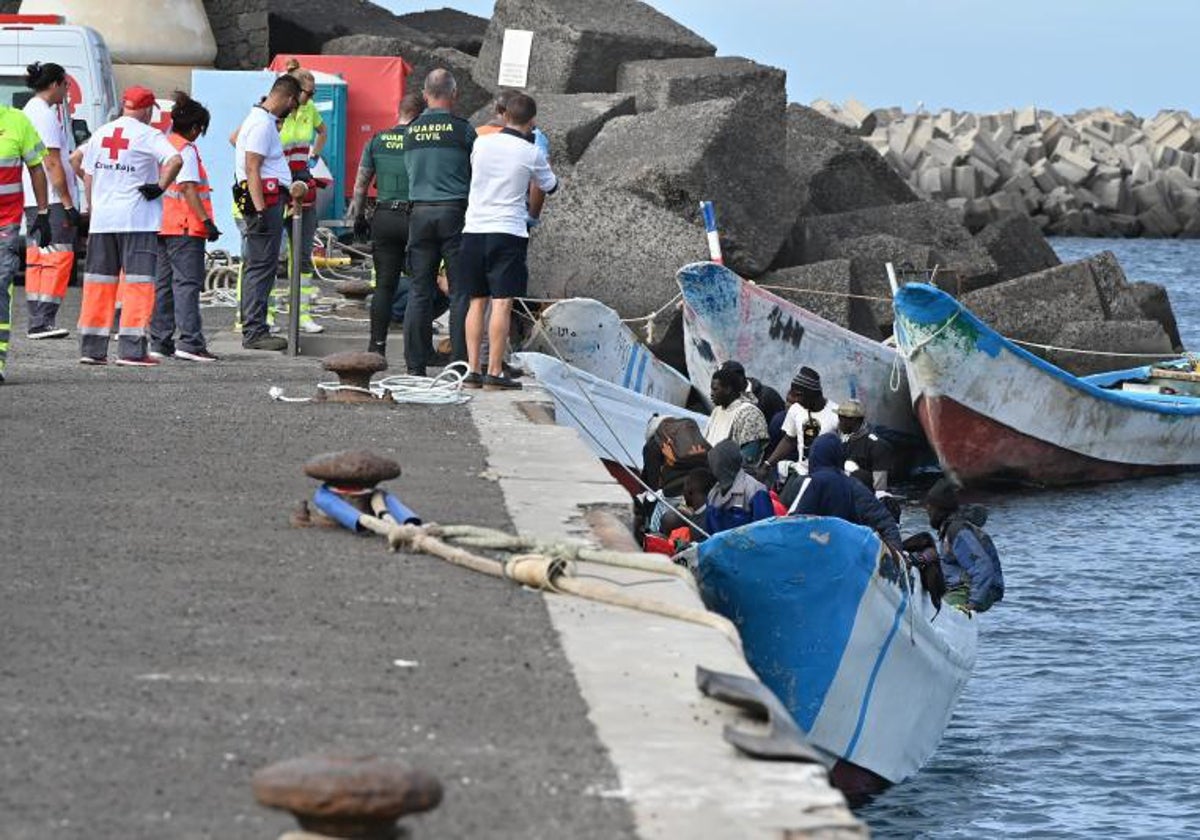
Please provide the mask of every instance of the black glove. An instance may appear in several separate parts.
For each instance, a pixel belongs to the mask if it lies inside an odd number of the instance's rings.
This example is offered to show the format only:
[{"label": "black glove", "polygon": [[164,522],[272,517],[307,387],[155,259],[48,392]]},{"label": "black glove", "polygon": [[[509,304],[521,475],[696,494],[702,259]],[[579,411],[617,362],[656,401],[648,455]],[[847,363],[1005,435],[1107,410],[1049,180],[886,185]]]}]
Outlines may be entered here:
[{"label": "black glove", "polygon": [[142,184],[137,189],[140,194],[148,200],[152,201],[161,197],[165,191],[163,188],[156,183]]},{"label": "black glove", "polygon": [[78,231],[82,224],[82,215],[76,207],[71,207],[64,210],[68,224]]},{"label": "black glove", "polygon": [[217,227],[212,219],[210,218],[204,220],[204,225],[206,232],[206,240],[209,242],[216,242],[221,236],[221,232]]},{"label": "black glove", "polygon": [[39,211],[30,229],[30,234],[41,249],[49,246],[52,240],[52,231],[50,223],[48,211]]},{"label": "black glove", "polygon": [[354,238],[359,241],[366,241],[371,239],[371,226],[367,219],[365,214],[361,213],[354,218],[353,228]]},{"label": "black glove", "polygon": [[251,235],[261,234],[265,234],[267,227],[263,212],[259,212],[244,218],[245,232]]}]

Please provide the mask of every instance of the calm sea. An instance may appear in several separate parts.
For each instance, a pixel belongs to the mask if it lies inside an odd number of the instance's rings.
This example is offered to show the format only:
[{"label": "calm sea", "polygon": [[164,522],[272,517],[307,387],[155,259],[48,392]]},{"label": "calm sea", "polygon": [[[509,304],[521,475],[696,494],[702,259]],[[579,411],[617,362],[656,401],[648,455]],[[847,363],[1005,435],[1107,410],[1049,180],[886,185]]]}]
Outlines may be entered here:
[{"label": "calm sea", "polygon": [[[918,777],[888,792],[858,812],[877,837],[1006,837],[1153,838],[1200,837],[1200,476],[1143,480],[1068,490],[1014,493],[990,498],[989,530],[1002,554],[1006,580],[1006,599],[983,617],[977,666],[938,752]],[[1200,241],[1056,239],[1052,243],[1064,262],[1108,249],[1116,252],[1130,279],[1159,282],[1168,288],[1186,347],[1200,350]]]}]

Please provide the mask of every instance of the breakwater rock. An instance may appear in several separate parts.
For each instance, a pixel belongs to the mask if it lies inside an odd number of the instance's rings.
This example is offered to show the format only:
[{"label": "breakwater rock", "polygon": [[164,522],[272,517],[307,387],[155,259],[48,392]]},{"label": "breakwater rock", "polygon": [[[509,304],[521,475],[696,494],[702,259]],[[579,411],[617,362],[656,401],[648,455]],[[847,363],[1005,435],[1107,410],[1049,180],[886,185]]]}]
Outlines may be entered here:
[{"label": "breakwater rock", "polygon": [[[539,124],[549,137],[563,189],[547,203],[542,222],[532,233],[529,253],[531,298],[594,297],[631,319],[660,311],[665,321],[678,290],[673,274],[683,264],[709,256],[699,202],[714,201],[727,265],[848,328],[878,339],[893,329],[886,262],[918,270],[938,269],[938,283],[959,297],[987,291],[986,303],[1000,300],[1005,332],[1015,339],[1053,345],[1071,339],[1070,348],[1168,354],[1177,335],[1162,288],[1135,289],[1120,273],[1086,264],[1064,267],[1022,205],[965,223],[961,211],[923,193],[911,174],[871,145],[881,117],[863,108],[854,120],[841,109],[812,108],[787,102],[785,71],[743,57],[720,56],[706,40],[638,0],[498,0],[491,21],[452,19],[454,38],[436,32],[448,22],[416,15],[353,32],[326,22],[310,24],[306,38],[320,39],[325,54],[401,54],[420,70],[443,65],[456,73],[463,96],[458,111],[478,123],[488,118],[485,102],[496,92],[499,57],[506,27],[534,31],[528,89],[539,102]],[[1053,357],[1075,371],[1089,368],[1096,356]],[[1051,296],[1040,291],[1046,272],[1062,271]],[[464,34],[481,33],[477,57]],[[1048,324],[1070,325],[1071,332],[1051,331]],[[1089,304],[1085,312],[1070,309],[1081,300]]]},{"label": "breakwater rock", "polygon": [[1185,111],[1166,110],[1148,118],[1100,107],[1063,116],[1031,107],[989,114],[955,112],[905,114],[893,107],[869,111],[855,102],[838,107],[822,100],[814,108],[860,133],[921,196],[941,199],[962,212],[967,225],[976,229],[1015,211],[1026,213],[1048,234],[1129,237],[1200,237],[1200,123]]}]

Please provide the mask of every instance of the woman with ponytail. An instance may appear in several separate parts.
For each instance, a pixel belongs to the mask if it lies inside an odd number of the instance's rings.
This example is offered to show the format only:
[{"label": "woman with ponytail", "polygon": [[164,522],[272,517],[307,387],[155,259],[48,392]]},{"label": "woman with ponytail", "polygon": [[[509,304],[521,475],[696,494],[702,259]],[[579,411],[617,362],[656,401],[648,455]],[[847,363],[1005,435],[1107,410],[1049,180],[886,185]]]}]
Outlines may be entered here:
[{"label": "woman with ponytail", "polygon": [[[35,340],[67,337],[69,331],[56,326],[56,317],[72,276],[77,232],[82,219],[77,208],[78,185],[68,159],[74,144],[68,130],[67,101],[69,85],[64,68],[60,64],[35,62],[27,67],[25,83],[35,93],[22,109],[36,130],[46,151],[43,166],[48,183],[49,217],[51,239],[48,247],[40,248],[31,240],[26,246],[26,296],[29,313],[28,337]],[[37,218],[37,203],[28,172],[23,175],[26,225],[31,229]]]}]

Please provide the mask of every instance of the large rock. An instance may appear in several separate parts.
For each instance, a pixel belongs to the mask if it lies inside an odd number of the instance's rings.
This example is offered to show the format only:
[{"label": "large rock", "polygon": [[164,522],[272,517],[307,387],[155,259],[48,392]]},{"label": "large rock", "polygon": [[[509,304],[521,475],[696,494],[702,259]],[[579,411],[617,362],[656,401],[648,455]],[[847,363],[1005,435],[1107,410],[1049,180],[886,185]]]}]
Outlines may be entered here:
[{"label": "large rock", "polygon": [[994,281],[998,268],[984,248],[972,238],[953,209],[940,202],[919,201],[897,205],[866,208],[847,212],[805,218],[801,218],[802,234],[789,239],[790,253],[781,252],[777,265],[794,265],[820,261],[836,256],[839,241],[876,234],[886,234],[911,243],[928,246],[936,251],[941,261],[940,266],[949,275],[957,276],[964,288],[980,287]]},{"label": "large rock", "polygon": [[412,29],[422,32],[431,37],[441,46],[455,49],[476,57],[480,52],[489,22],[487,19],[449,8],[436,9],[400,15],[396,19]]},{"label": "large rock", "polygon": [[1167,291],[1162,285],[1148,282],[1135,282],[1128,285],[1145,318],[1156,321],[1161,325],[1168,336],[1173,348],[1177,353],[1185,350]]},{"label": "large rock", "polygon": [[[720,99],[610,120],[599,133],[577,165],[577,178],[631,193],[689,220],[698,218],[700,201],[714,199],[726,261],[736,272],[753,277],[765,271],[783,242],[795,216],[797,197],[787,186],[782,157],[783,134],[782,113],[777,122],[761,121],[755,125],[754,143],[746,142],[746,114],[758,112],[751,100]],[[626,238],[636,248],[642,231],[629,230]]]},{"label": "large rock", "polygon": [[635,95],[639,113],[722,98],[749,98],[757,100],[760,112],[777,119],[786,105],[786,73],[782,70],[739,57],[707,57],[626,62],[620,66],[617,78],[617,90]]},{"label": "large rock", "polygon": [[883,337],[877,325],[875,316],[863,297],[863,290],[854,273],[851,260],[837,259],[801,266],[784,268],[768,272],[756,281],[758,285],[840,326],[877,340]]},{"label": "large rock", "polygon": [[[1160,324],[1152,320],[1133,321],[1070,321],[1063,324],[1050,343],[1059,349],[1044,352],[1036,351],[1052,363],[1076,375],[1084,375],[1144,365],[1156,360],[1168,358],[1174,355],[1171,341]],[[1109,354],[1140,354],[1135,357]],[[1087,352],[1071,352],[1071,350],[1081,350]]]},{"label": "large rock", "polygon": [[674,274],[682,265],[707,257],[704,226],[687,220],[683,216],[620,188],[574,177],[565,180],[560,190],[548,198],[542,224],[534,230],[529,247],[530,297],[560,298],[582,296],[595,298],[618,311],[624,317],[641,317],[659,309],[679,293]]},{"label": "large rock", "polygon": [[454,74],[459,90],[459,100],[454,111],[463,116],[469,116],[492,100],[492,93],[475,82],[472,71],[476,59],[466,53],[450,48],[433,48],[401,38],[369,34],[356,34],[335,38],[325,43],[321,52],[331,55],[396,56],[404,58],[413,68],[409,78],[412,86],[419,90],[426,75],[433,69],[447,69]]},{"label": "large rock", "polygon": [[1111,251],[1105,251],[1086,260],[1090,267],[1104,307],[1106,321],[1134,321],[1141,320],[1145,317],[1115,254]]},{"label": "large rock", "polygon": [[[874,332],[886,337],[892,334],[893,317],[892,296],[885,264],[892,263],[899,273],[908,270],[922,272],[933,268],[940,263],[940,258],[931,246],[912,243],[888,234],[871,234],[836,241],[829,247],[827,256],[833,259],[845,259],[850,261],[852,274],[861,294],[869,298],[863,302],[870,314],[875,327]],[[857,330],[866,335],[873,334],[864,330]]]},{"label": "large rock", "polygon": [[[572,166],[580,159],[594,138],[608,121],[616,117],[633,115],[635,111],[634,96],[624,93],[607,94],[586,93],[582,94],[542,94],[535,97],[538,111],[536,122],[538,128],[547,135],[551,149],[551,164],[559,169]],[[476,127],[486,124],[494,118],[494,103],[490,102],[471,116],[470,121]]]},{"label": "large rock", "polygon": [[336,14],[332,14],[328,4],[322,0],[267,0],[269,33],[268,37],[269,53],[320,54],[326,41],[344,36],[367,32],[380,37],[399,39],[408,44],[422,45],[431,50],[440,46],[436,38],[402,23],[397,16],[383,8],[365,0],[347,0],[338,4]]},{"label": "large rock", "polygon": [[714,55],[715,48],[702,38],[644,3],[633,0],[497,0],[475,70],[477,82],[492,90],[497,84],[504,29],[530,30],[534,33],[527,89],[533,93],[615,92],[618,68],[625,62],[647,59],[687,58]]},{"label": "large rock", "polygon": [[1062,264],[1036,224],[1023,212],[1008,214],[987,225],[975,235],[975,239],[987,252],[997,266],[997,278],[1003,281],[1044,270]]},{"label": "large rock", "polygon": [[1065,321],[1104,321],[1106,316],[1105,308],[1088,261],[1077,261],[962,295],[961,302],[1002,335],[1016,340],[1046,344],[1054,344]]}]

